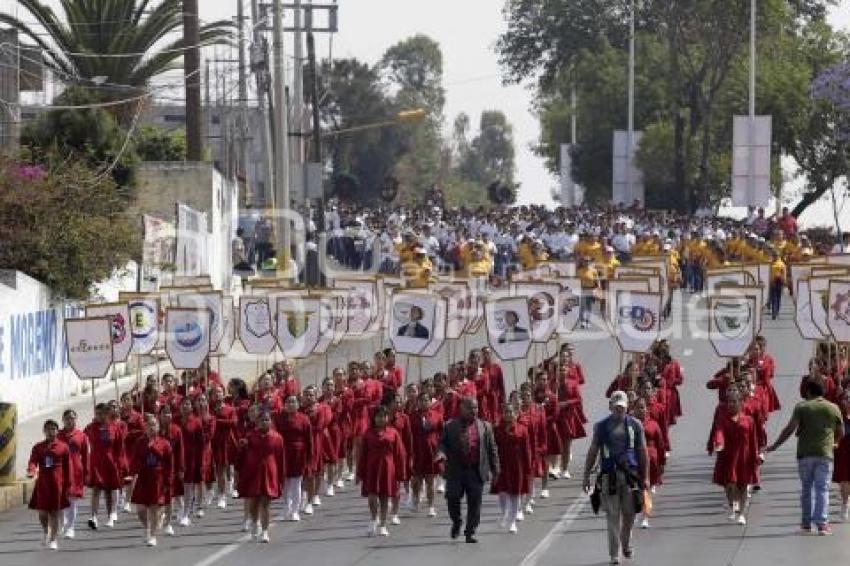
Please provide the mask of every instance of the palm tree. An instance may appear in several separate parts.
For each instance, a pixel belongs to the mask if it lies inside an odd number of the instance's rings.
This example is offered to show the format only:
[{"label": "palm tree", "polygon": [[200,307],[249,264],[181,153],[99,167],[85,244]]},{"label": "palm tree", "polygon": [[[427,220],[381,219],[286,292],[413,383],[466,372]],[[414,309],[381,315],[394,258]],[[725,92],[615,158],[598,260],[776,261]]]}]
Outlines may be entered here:
[{"label": "palm tree", "polygon": [[[155,4],[150,0],[62,0],[64,18],[60,19],[46,3],[38,0],[18,0],[18,4],[38,22],[40,29],[34,29],[12,15],[0,12],[0,24],[6,24],[29,38],[42,49],[44,64],[65,79],[97,91],[106,99],[118,99],[145,92],[151,79],[165,72],[179,67],[182,56],[187,47],[182,35],[170,42],[163,43],[171,34],[182,30],[183,20],[182,0],[163,0]],[[225,21],[218,21],[200,27],[200,45],[207,45],[226,42],[231,36],[232,23]]]}]

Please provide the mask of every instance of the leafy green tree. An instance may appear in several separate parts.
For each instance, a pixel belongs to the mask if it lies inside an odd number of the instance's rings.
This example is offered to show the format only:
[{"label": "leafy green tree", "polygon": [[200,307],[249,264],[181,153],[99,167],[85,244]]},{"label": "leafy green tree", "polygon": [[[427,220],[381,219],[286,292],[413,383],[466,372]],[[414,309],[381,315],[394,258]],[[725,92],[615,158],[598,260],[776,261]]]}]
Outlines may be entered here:
[{"label": "leafy green tree", "polygon": [[60,155],[49,161],[57,164],[53,167],[27,165],[7,158],[0,158],[0,267],[22,271],[51,287],[59,296],[74,299],[88,299],[93,284],[111,276],[115,270],[123,268],[129,260],[140,256],[140,244],[136,220],[125,215],[126,204],[121,190],[110,178],[87,166],[84,161],[66,159]]},{"label": "leafy green tree", "polygon": [[185,130],[181,129],[173,131],[169,131],[155,126],[143,126],[133,138],[136,153],[141,161],[185,161],[187,157],[187,144]]}]

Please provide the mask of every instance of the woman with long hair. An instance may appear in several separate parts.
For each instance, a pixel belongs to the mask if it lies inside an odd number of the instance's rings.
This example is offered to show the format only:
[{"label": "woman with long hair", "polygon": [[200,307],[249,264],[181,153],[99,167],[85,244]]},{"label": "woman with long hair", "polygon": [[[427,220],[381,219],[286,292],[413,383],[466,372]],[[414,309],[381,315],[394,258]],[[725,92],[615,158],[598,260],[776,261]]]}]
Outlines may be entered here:
[{"label": "woman with long hair", "polygon": [[[402,466],[396,470],[397,479],[403,487],[410,507],[412,500],[410,482],[412,471],[412,462],[413,440],[409,416],[401,410],[402,400],[398,393],[388,390],[383,405],[389,410],[389,423],[398,433],[402,440],[403,452]],[[400,496],[400,491],[392,500],[390,523],[398,526],[401,522],[399,516]]]},{"label": "woman with long hair", "polygon": [[357,471],[357,484],[361,484],[361,496],[368,498],[371,520],[367,531],[369,536],[389,536],[387,522],[390,500],[398,495],[399,489],[398,472],[404,465],[404,453],[403,442],[396,429],[389,425],[390,415],[386,407],[380,406],[374,413],[371,426],[364,436]]},{"label": "woman with long hair", "polygon": [[54,420],[47,420],[42,428],[46,439],[38,443],[32,449],[27,469],[27,477],[36,479],[29,505],[30,509],[37,510],[44,535],[43,544],[52,550],[58,550],[58,543],[57,539],[62,511],[70,506],[68,498],[68,488],[70,484],[70,451],[67,444],[58,439],[59,426]]},{"label": "woman with long hair", "polygon": [[313,436],[312,452],[304,477],[304,488],[307,495],[303,505],[303,512],[307,515],[312,515],[318,507],[322,505],[320,494],[324,468],[324,445],[329,442],[328,429],[332,419],[331,409],[326,405],[318,401],[318,394],[315,386],[311,385],[306,387],[302,396],[303,400],[301,410],[310,420]]},{"label": "woman with long hair", "polygon": [[236,430],[238,422],[238,416],[236,408],[232,405],[225,402],[224,391],[221,386],[213,385],[210,390],[212,404],[211,411],[215,419],[214,433],[211,444],[214,469],[217,491],[217,508],[222,509],[226,508],[226,496],[228,492],[233,493],[233,478],[231,467],[235,461],[237,448]]},{"label": "woman with long hair", "polygon": [[68,446],[70,452],[69,467],[69,483],[67,491],[70,506],[64,510],[62,526],[63,537],[70,539],[75,538],[75,528],[79,501],[84,497],[85,479],[88,473],[90,456],[89,440],[85,433],[77,428],[77,414],[73,409],[68,409],[62,414],[63,428],[58,433],[57,438]]},{"label": "woman with long hair", "polygon": [[96,406],[94,420],[83,430],[89,440],[90,454],[90,463],[87,478],[87,485],[91,490],[91,517],[87,523],[92,530],[97,530],[99,526],[97,515],[99,510],[101,494],[104,494],[107,516],[106,526],[111,528],[114,524],[116,512],[117,494],[122,485],[121,468],[124,457],[124,436],[122,427],[110,417],[111,411],[108,404],[101,403]]},{"label": "woman with long hair", "polygon": [[442,464],[436,461],[443,425],[443,417],[440,405],[432,403],[432,399],[426,391],[418,396],[418,407],[410,417],[412,444],[412,510],[415,512],[419,510],[422,488],[424,484],[429,517],[436,517],[436,512],[434,504],[435,496],[435,480],[442,472]]}]

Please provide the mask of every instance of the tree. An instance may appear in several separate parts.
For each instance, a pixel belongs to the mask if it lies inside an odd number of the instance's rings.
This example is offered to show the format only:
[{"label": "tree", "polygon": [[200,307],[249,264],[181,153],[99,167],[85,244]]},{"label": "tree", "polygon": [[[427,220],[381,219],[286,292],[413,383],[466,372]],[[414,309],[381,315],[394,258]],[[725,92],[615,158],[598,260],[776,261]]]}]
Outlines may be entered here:
[{"label": "tree", "polygon": [[187,157],[187,143],[185,130],[170,131],[154,126],[145,126],[140,128],[133,141],[137,155],[141,161],[185,161]]},{"label": "tree", "polygon": [[[150,0],[62,0],[63,18],[58,17],[48,3],[40,0],[20,0],[16,3],[22,8],[24,14],[38,22],[38,26],[31,26],[13,14],[0,12],[0,23],[5,24],[20,32],[42,49],[44,64],[63,78],[100,92],[107,98],[115,100],[144,93],[151,79],[173,68],[188,46],[182,38],[164,43],[170,34],[182,28],[182,0],[162,0],[155,3]],[[218,21],[202,26],[200,32],[200,43],[205,45],[225,42],[230,38],[232,25],[229,21]]]},{"label": "tree", "polygon": [[58,296],[74,299],[87,299],[93,284],[111,276],[115,270],[123,268],[131,258],[138,258],[140,249],[135,220],[125,215],[124,195],[115,183],[81,161],[67,160],[58,155],[53,161],[58,166],[49,168],[20,162],[5,158],[0,159],[0,267],[22,271],[50,286]]}]

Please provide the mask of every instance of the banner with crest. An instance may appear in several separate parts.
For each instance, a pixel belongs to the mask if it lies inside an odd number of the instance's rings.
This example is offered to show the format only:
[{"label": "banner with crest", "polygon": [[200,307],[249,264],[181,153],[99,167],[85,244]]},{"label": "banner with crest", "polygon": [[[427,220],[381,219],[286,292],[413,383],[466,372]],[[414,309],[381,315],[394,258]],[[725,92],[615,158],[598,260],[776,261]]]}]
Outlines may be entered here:
[{"label": "banner with crest", "polygon": [[709,339],[718,356],[727,358],[740,357],[746,353],[755,338],[756,312],[759,308],[756,296],[731,295],[727,296],[708,296]]}]

